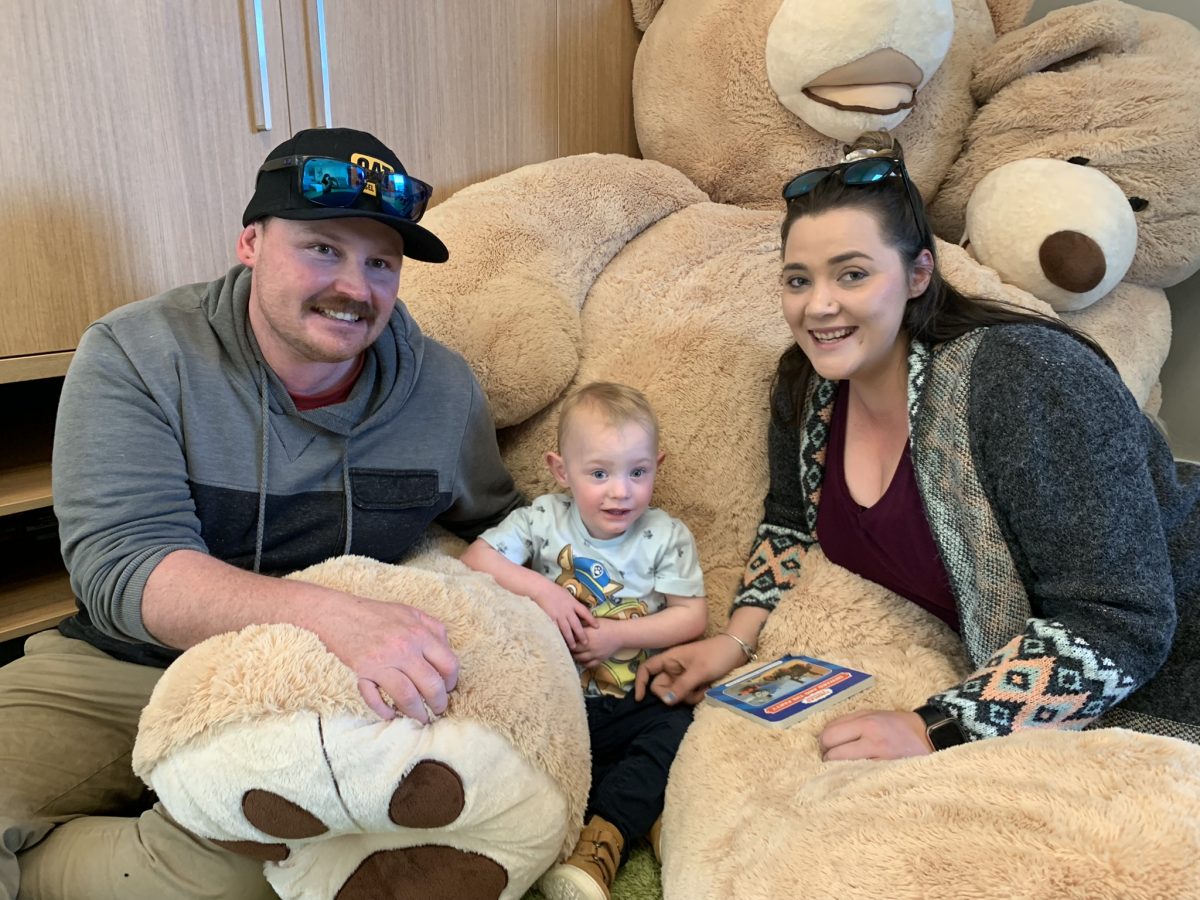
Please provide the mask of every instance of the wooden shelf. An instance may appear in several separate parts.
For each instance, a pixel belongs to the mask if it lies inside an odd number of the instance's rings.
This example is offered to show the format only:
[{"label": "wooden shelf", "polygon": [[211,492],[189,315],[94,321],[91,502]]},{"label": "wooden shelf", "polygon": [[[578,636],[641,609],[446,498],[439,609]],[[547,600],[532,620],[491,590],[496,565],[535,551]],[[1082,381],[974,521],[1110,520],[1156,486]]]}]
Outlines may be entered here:
[{"label": "wooden shelf", "polygon": [[5,469],[0,468],[0,517],[52,505],[51,480],[51,467],[48,461]]},{"label": "wooden shelf", "polygon": [[75,601],[66,570],[59,571],[6,584],[0,587],[0,641],[10,640],[52,627],[75,611]]},{"label": "wooden shelf", "polygon": [[65,375],[74,353],[73,350],[25,356],[7,357],[0,358],[0,383],[6,383],[42,379]]}]

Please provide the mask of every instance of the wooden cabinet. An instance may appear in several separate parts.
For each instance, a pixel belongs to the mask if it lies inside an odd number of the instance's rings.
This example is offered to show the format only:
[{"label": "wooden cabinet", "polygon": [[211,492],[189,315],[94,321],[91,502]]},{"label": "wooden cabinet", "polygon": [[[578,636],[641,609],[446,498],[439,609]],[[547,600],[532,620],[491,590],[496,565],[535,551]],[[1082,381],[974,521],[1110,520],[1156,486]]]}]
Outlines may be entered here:
[{"label": "wooden cabinet", "polygon": [[[9,5],[0,38],[0,197],[0,254],[7,282],[0,298],[0,406],[6,422],[0,442],[0,528],[51,504],[48,462],[56,388],[86,324],[117,306],[184,283],[210,280],[235,262],[234,247],[257,167],[272,147],[300,128],[332,125],[369,129],[394,148],[411,172],[435,185],[435,201],[468,184],[528,163],[585,151],[636,153],[629,89],[637,37],[628,0],[212,0],[56,0]],[[35,628],[10,623],[5,615],[27,600],[47,612],[37,627],[69,610],[69,592],[54,561],[38,574],[58,580],[20,589],[0,580],[0,641]]]}]

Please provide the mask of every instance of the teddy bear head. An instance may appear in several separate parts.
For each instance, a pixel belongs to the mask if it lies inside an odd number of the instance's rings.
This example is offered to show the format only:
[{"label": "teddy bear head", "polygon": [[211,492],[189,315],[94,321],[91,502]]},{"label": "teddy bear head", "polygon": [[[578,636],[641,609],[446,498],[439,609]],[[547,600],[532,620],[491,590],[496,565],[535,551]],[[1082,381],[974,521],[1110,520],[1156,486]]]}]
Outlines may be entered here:
[{"label": "teddy bear head", "polygon": [[761,208],[778,204],[781,185],[797,171],[837,162],[846,144],[867,130],[893,130],[904,144],[910,173],[926,197],[932,195],[959,151],[964,130],[975,108],[969,92],[972,64],[1000,32],[1020,22],[1032,4],[1026,0],[870,0],[854,3],[836,0],[633,0],[635,20],[645,31],[636,60],[633,85],[636,130],[643,155],[679,169],[718,202]]},{"label": "teddy bear head", "polygon": [[1025,158],[1006,163],[983,177],[973,191],[966,208],[963,244],[975,259],[996,271],[1004,281],[1047,301],[1058,313],[1083,309],[1106,295],[1123,280],[1134,258],[1139,234],[1133,205],[1117,185],[1082,156],[1065,160],[1054,158]]},{"label": "teddy bear head", "polygon": [[1061,311],[1086,307],[1122,279],[1158,289],[1176,284],[1200,268],[1200,72],[1182,62],[1200,56],[1200,30],[1175,17],[1143,10],[1111,0],[1060,9],[999,39],[980,60],[971,87],[981,108],[967,131],[967,140],[929,211],[936,231],[948,240],[968,242],[974,256],[1011,282],[1050,302]]}]

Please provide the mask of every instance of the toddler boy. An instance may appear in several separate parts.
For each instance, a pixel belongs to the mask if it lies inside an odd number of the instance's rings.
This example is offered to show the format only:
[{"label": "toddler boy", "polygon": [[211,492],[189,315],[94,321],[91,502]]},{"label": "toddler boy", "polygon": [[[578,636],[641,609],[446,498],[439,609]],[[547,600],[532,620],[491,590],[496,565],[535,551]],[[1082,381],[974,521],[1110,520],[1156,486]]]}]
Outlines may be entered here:
[{"label": "toddler boy", "polygon": [[651,693],[638,703],[631,692],[637,667],[649,652],[698,638],[705,630],[707,610],[695,541],[684,523],[649,505],[657,469],[664,457],[658,446],[658,420],[643,394],[629,386],[598,382],[579,387],[563,404],[558,427],[558,452],[548,452],[545,459],[556,481],[569,492],[544,495],[484,533],[463,553],[463,563],[492,575],[505,589],[531,598],[556,623],[580,670],[592,748],[592,786],[584,829],[571,857],[545,874],[538,885],[549,900],[609,900],[612,881],[632,842],[648,834],[661,813],[669,769],[693,714],[690,705],[666,706]]}]

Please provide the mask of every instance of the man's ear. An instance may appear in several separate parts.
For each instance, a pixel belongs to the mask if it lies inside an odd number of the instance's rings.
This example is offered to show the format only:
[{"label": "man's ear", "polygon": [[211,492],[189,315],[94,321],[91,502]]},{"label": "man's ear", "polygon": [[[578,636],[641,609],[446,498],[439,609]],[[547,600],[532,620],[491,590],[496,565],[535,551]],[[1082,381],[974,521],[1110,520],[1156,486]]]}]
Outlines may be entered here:
[{"label": "man's ear", "polygon": [[634,20],[639,30],[644,32],[660,9],[665,0],[631,0]]},{"label": "man's ear", "polygon": [[545,461],[551,473],[559,485],[563,487],[568,487],[566,468],[562,456],[552,451],[545,453]]},{"label": "man's ear", "polygon": [[246,226],[239,236],[236,247],[238,260],[248,267],[253,268],[256,261],[262,237],[264,222],[258,221]]},{"label": "man's ear", "polygon": [[928,249],[922,249],[914,261],[909,279],[909,299],[914,299],[924,293],[928,287],[934,270],[934,262],[932,254]]}]

